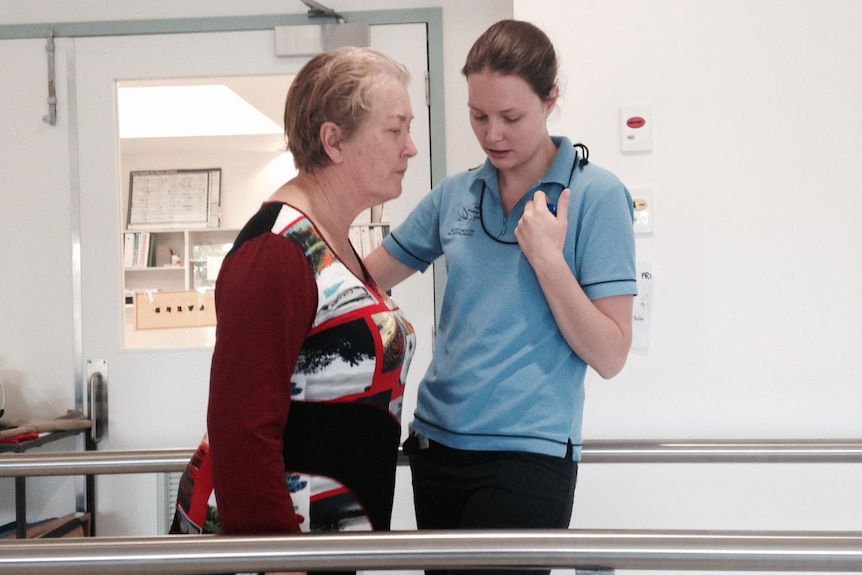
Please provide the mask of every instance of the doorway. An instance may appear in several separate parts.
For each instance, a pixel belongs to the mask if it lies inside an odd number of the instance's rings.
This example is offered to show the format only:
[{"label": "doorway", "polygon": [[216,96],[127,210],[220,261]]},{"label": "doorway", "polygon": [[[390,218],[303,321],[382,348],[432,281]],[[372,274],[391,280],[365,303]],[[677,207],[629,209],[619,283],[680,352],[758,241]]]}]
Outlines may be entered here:
[{"label": "doorway", "polygon": [[[81,226],[82,351],[84,359],[106,361],[109,404],[108,433],[100,448],[116,450],[195,446],[204,431],[209,366],[212,349],[208,344],[174,348],[125,349],[123,345],[124,311],[122,256],[123,203],[125,151],[119,137],[117,114],[117,87],[126,82],[194,78],[286,77],[296,73],[307,58],[279,58],[273,53],[274,33],[271,29],[235,32],[82,38],[74,39],[73,57],[77,123]],[[430,188],[430,126],[424,81],[428,60],[427,27],[422,23],[371,25],[372,46],[394,55],[411,70],[413,78],[409,90],[415,116],[412,132],[421,154],[412,160],[404,182],[404,195],[394,202],[389,214],[394,223],[410,210]],[[96,523],[99,534],[124,535],[149,535],[157,533],[157,481],[151,476],[117,476],[97,477]],[[416,386],[430,360],[434,315],[433,275],[418,274],[392,292],[417,329],[417,345],[404,404],[404,414],[413,413]],[[176,151],[164,150],[162,154],[176,162]],[[412,522],[412,510],[403,512]],[[238,214],[235,225],[240,225],[243,216]]]}]

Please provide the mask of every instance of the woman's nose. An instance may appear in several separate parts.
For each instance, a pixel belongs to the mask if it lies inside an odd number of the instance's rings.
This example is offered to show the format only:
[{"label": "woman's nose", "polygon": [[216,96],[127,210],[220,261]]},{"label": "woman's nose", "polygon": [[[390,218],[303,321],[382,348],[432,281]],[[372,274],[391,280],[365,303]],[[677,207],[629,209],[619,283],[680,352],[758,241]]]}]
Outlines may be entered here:
[{"label": "woman's nose", "polygon": [[408,132],[407,139],[405,150],[405,154],[409,159],[417,155],[418,151],[413,140],[412,136]]},{"label": "woman's nose", "polygon": [[494,142],[499,141],[503,139],[504,129],[503,124],[499,121],[494,120],[490,120],[487,124],[486,135],[487,140]]}]

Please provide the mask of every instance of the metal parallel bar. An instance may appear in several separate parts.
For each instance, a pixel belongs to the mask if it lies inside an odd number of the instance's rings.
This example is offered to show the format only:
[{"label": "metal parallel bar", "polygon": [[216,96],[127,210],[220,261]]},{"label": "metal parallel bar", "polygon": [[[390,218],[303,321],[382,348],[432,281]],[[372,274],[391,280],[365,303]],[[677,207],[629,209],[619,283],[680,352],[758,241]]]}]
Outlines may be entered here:
[{"label": "metal parallel bar", "polygon": [[44,454],[34,453],[12,454],[0,454],[0,477],[88,475],[151,473],[178,471],[184,470],[194,451],[190,449],[163,449],[159,450],[95,451],[54,453]]},{"label": "metal parallel bar", "polygon": [[862,463],[862,440],[854,439],[841,440],[824,439],[820,440],[627,440],[598,440],[585,443],[581,460],[586,463]]},{"label": "metal parallel bar", "polygon": [[[582,454],[582,461],[589,464],[606,463],[862,463],[862,440],[712,441],[693,441],[681,440],[659,441],[601,441],[586,442]],[[194,450],[188,449],[161,449],[157,450],[99,451],[40,454],[42,453],[0,454],[0,477],[148,473],[183,471]],[[399,453],[399,465],[406,465],[406,457]]]},{"label": "metal parallel bar", "polygon": [[590,531],[584,530],[417,532],[312,534],[287,537],[168,536],[141,538],[94,538],[0,541],[0,572],[18,575],[132,573],[187,575],[222,572],[279,571],[480,568],[566,568],[655,570],[841,572],[862,572],[862,533],[846,532]]}]

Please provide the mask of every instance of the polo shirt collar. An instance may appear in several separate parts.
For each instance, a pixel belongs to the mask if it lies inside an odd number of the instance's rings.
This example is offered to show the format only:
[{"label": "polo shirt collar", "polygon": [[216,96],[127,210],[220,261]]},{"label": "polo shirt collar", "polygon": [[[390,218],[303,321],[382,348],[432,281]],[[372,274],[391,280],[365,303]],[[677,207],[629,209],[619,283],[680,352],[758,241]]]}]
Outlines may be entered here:
[{"label": "polo shirt collar", "polygon": [[[551,136],[552,141],[557,147],[557,152],[547,173],[530,188],[532,189],[541,188],[546,184],[555,183],[567,188],[573,170],[572,168],[576,159],[577,152],[570,139],[564,136]],[[484,181],[488,188],[497,193],[497,170],[487,157],[485,162],[473,171],[475,181]]]}]

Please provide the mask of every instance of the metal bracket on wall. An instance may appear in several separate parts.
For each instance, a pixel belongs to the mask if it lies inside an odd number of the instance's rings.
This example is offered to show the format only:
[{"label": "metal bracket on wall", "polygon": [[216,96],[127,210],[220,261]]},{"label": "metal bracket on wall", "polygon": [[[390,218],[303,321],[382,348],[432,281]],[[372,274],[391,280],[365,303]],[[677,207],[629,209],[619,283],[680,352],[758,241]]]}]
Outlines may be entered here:
[{"label": "metal bracket on wall", "polygon": [[367,23],[341,23],[337,24],[290,26],[275,26],[275,52],[278,57],[311,56],[344,46],[371,46],[370,27]]},{"label": "metal bracket on wall", "polygon": [[55,32],[52,28],[46,31],[47,41],[46,47],[48,67],[48,100],[49,113],[43,117],[43,121],[53,126],[56,125],[57,117],[57,103],[55,83],[55,44],[54,42]]},{"label": "metal bracket on wall", "polygon": [[334,17],[338,23],[344,23],[344,18],[333,9],[329,8],[322,4],[313,0],[301,0],[302,3],[308,7],[308,17]]}]

